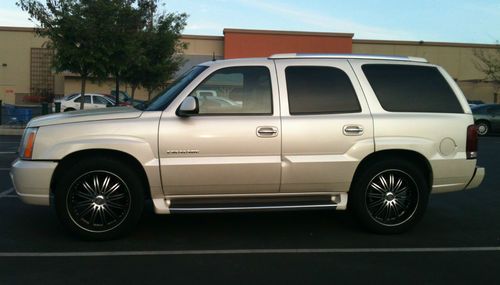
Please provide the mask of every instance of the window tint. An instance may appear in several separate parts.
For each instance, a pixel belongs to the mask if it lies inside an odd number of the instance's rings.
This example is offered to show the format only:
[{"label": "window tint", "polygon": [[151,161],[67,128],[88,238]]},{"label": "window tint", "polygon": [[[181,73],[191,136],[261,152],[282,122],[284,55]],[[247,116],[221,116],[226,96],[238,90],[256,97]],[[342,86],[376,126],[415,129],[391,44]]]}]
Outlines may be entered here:
[{"label": "window tint", "polygon": [[[90,104],[91,102],[91,97],[92,96],[88,95],[83,96],[85,97],[84,103],[86,104]],[[82,99],[81,95],[80,97],[74,100],[74,102],[81,102],[81,97]]]},{"label": "window tint", "polygon": [[285,69],[286,76],[289,105],[290,114],[308,114],[341,113],[360,112],[361,109],[355,91],[349,78],[345,72],[337,68],[318,66],[290,66]]},{"label": "window tint", "polygon": [[227,115],[232,114],[236,115],[241,114],[272,114],[272,97],[270,73],[268,68],[257,66],[249,66],[247,67],[236,67],[224,68],[216,71],[201,83],[190,95],[198,98],[199,104],[199,114],[203,115],[218,114],[223,114]]},{"label": "window tint", "polygon": [[437,68],[428,66],[400,65],[376,64],[366,64],[362,68],[378,99],[383,108],[388,111],[399,112],[432,112],[455,113],[463,113],[463,110],[453,91],[443,76]]}]

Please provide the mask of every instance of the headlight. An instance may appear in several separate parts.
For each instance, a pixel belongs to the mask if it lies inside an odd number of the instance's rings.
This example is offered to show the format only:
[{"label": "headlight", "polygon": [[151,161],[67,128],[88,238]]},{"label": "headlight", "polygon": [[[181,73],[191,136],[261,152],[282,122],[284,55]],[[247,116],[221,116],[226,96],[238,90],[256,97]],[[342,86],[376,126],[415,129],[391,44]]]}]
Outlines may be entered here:
[{"label": "headlight", "polygon": [[35,140],[38,129],[39,128],[26,128],[24,132],[23,136],[19,150],[19,155],[21,159],[31,159],[32,157]]}]

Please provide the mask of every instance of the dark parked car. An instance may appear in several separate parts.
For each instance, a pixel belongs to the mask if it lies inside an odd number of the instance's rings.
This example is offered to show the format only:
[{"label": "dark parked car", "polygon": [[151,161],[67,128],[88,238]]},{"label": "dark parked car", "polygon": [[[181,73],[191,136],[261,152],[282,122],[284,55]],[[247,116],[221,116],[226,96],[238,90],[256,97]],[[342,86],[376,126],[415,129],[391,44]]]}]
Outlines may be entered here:
[{"label": "dark parked car", "polygon": [[467,100],[469,105],[472,107],[473,106],[486,104],[481,100]]},{"label": "dark parked car", "polygon": [[[135,106],[140,105],[144,103],[144,101],[138,100],[136,99],[132,100],[132,98],[127,93],[123,91],[119,91],[119,105],[122,106],[129,106],[131,105],[135,107]],[[115,98],[116,91],[114,90],[112,90],[110,94],[104,94],[110,98],[112,98],[113,101],[115,101],[116,97]]]},{"label": "dark parked car", "polygon": [[471,107],[474,116],[474,120],[477,127],[478,134],[482,136],[486,135],[492,132],[496,132],[500,131],[500,104],[484,104],[482,105],[478,105]]}]

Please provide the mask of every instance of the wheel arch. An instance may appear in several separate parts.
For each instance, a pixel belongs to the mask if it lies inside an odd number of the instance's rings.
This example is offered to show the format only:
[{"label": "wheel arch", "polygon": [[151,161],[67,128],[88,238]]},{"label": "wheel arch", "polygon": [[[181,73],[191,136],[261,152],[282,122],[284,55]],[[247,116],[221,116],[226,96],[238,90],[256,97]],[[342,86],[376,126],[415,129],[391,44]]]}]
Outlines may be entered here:
[{"label": "wheel arch", "polygon": [[[423,169],[423,174],[425,175],[429,188],[429,192],[432,188],[433,182],[433,174],[432,167],[430,163],[425,157],[425,156],[416,151],[401,149],[393,149],[389,150],[383,150],[372,153],[363,159],[357,167],[353,177],[353,180],[357,179],[370,165],[378,161],[391,159],[396,160],[400,160],[409,161],[415,164],[419,169]],[[351,187],[352,185],[355,183],[351,183]]]},{"label": "wheel arch", "polygon": [[109,149],[87,149],[83,150],[77,151],[67,155],[60,160],[52,176],[50,186],[50,191],[53,196],[57,184],[60,178],[64,175],[64,171],[68,166],[73,164],[82,159],[91,159],[94,157],[110,157],[117,160],[121,161],[132,167],[137,172],[142,183],[143,184],[144,194],[147,199],[151,198],[150,188],[150,184],[148,178],[144,169],[140,162],[133,156],[129,154],[122,151],[115,150]]}]

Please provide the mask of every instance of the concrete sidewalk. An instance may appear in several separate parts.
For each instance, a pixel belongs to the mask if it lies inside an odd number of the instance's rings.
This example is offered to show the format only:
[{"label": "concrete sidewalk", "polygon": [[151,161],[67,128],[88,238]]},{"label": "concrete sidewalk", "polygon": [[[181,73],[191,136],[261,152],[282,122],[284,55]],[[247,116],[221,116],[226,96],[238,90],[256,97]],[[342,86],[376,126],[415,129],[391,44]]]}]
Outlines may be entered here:
[{"label": "concrete sidewalk", "polygon": [[23,134],[24,128],[23,126],[16,126],[16,127],[0,125],[0,136],[5,135],[17,135],[21,136]]}]

